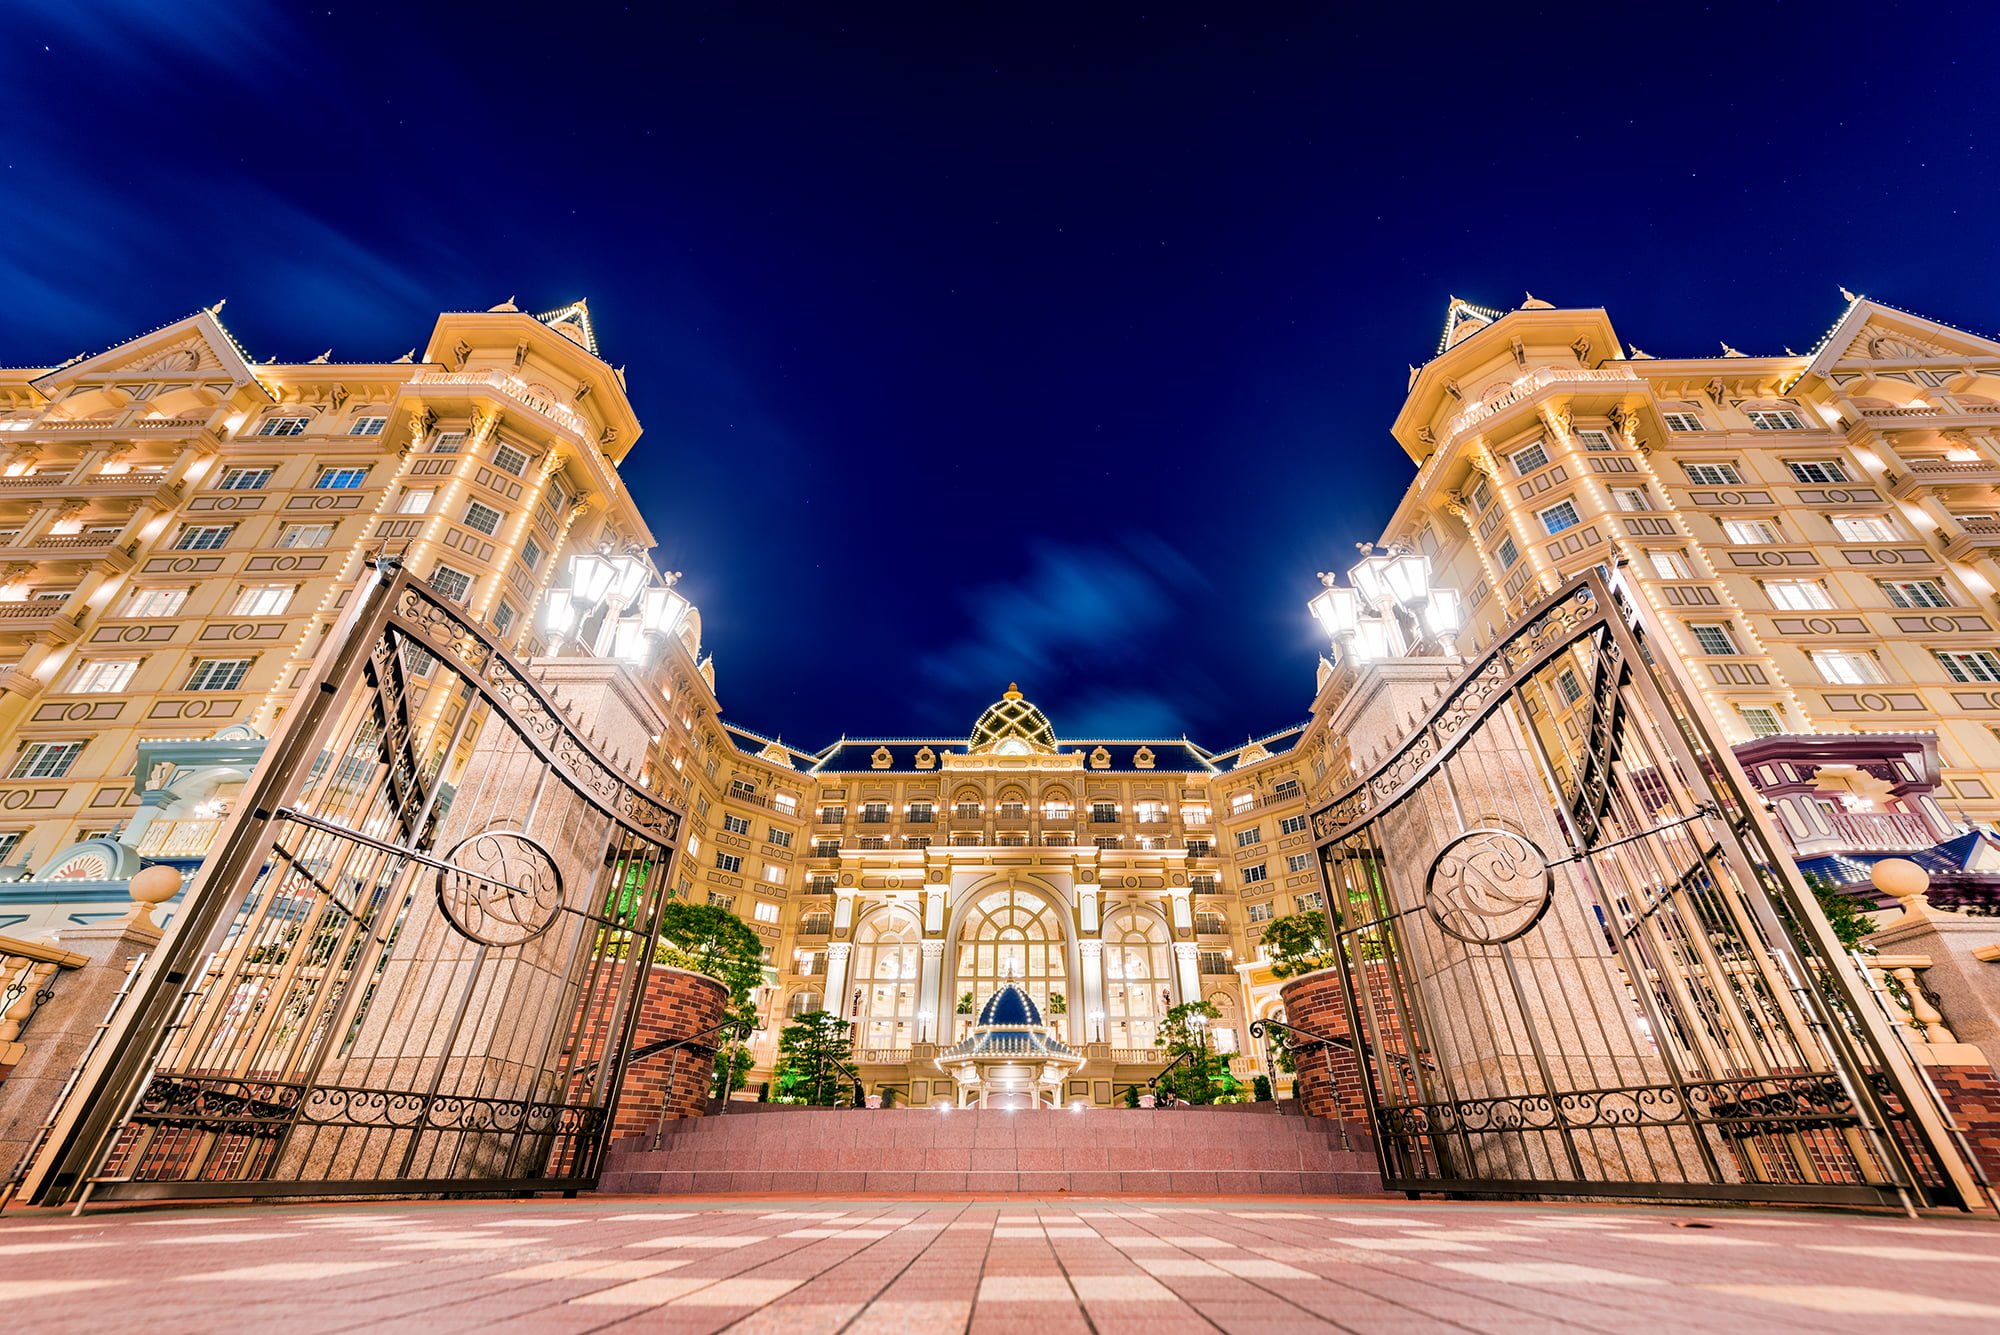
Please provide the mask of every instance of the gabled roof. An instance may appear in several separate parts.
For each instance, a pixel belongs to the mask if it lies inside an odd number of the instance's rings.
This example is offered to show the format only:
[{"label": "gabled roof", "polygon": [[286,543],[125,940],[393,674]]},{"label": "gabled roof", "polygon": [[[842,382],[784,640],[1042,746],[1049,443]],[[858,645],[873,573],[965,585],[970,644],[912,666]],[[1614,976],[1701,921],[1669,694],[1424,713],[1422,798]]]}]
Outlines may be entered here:
[{"label": "gabled roof", "polygon": [[1507,313],[1498,309],[1485,307],[1451,296],[1448,301],[1444,322],[1435,356],[1440,355],[1457,342],[1484,327],[1501,319]]},{"label": "gabled roof", "polygon": [[[250,354],[219,319],[220,303],[125,340],[102,352],[76,356],[35,379],[36,386],[53,399],[55,392],[87,375],[120,370],[141,361],[146,352],[156,348],[163,357],[177,350],[176,345],[198,344],[192,348],[177,348],[194,354],[195,366],[163,368],[177,375],[228,374],[233,384],[260,383]],[[151,369],[139,365],[135,370]]]},{"label": "gabled roof", "polygon": [[537,314],[534,318],[572,337],[592,355],[602,357],[585,298],[580,299],[559,308]]},{"label": "gabled roof", "polygon": [[1841,315],[1813,347],[1807,364],[1798,377],[1786,386],[1787,391],[1808,373],[1826,377],[1870,322],[1884,319],[1890,324],[1907,329],[1921,337],[1926,334],[1960,346],[1970,340],[1986,346],[1994,356],[2000,356],[2000,343],[1989,336],[1978,334],[1862,296],[1849,294],[1847,304]]}]

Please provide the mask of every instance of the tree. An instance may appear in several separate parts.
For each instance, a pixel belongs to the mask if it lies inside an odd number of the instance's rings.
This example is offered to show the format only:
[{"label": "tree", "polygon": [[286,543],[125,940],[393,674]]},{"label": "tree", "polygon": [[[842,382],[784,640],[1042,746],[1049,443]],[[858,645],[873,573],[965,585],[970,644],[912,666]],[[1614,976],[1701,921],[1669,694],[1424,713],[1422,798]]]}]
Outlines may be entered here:
[{"label": "tree", "polygon": [[1865,945],[1865,939],[1874,933],[1875,925],[1856,901],[1824,876],[1808,872],[1804,879],[1844,950],[1873,953],[1873,948]]},{"label": "tree", "polygon": [[730,989],[730,1018],[736,1022],[718,1045],[714,1094],[721,1098],[744,1086],[755,1059],[743,1040],[755,1025],[754,991],[764,983],[763,942],[749,926],[730,911],[708,905],[669,899],[662,908],[660,937],[654,961],[715,977]]},{"label": "tree", "polygon": [[841,1106],[851,1093],[852,1079],[844,1068],[852,1058],[852,1026],[831,1012],[817,1010],[799,1014],[781,1031],[775,1077],[776,1097],[781,1101],[823,1106]]},{"label": "tree", "polygon": [[1291,978],[1332,966],[1337,958],[1330,943],[1326,918],[1318,912],[1302,912],[1272,919],[1265,927],[1261,940],[1272,962],[1272,973],[1279,978]]},{"label": "tree", "polygon": [[1160,1025],[1155,1045],[1162,1048],[1170,1064],[1184,1057],[1160,1078],[1158,1088],[1189,1104],[1209,1104],[1224,1096],[1234,1096],[1240,1084],[1229,1071],[1228,1055],[1214,1050],[1208,1039],[1207,1024],[1221,1014],[1214,1004],[1204,1000],[1183,1003],[1168,1010]]}]

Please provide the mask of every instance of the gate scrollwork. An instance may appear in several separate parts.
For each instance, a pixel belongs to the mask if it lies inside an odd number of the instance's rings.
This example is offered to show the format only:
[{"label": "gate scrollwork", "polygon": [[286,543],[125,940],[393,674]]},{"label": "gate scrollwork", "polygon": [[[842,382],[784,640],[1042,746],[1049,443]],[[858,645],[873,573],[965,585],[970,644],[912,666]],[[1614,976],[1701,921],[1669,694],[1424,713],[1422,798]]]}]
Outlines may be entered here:
[{"label": "gate scrollwork", "polygon": [[1490,946],[1514,940],[1531,930],[1551,906],[1554,890],[1552,867],[1538,846],[1521,834],[1505,829],[1479,828],[1449,840],[1434,858],[1425,881],[1425,908],[1441,930],[1468,944]]}]

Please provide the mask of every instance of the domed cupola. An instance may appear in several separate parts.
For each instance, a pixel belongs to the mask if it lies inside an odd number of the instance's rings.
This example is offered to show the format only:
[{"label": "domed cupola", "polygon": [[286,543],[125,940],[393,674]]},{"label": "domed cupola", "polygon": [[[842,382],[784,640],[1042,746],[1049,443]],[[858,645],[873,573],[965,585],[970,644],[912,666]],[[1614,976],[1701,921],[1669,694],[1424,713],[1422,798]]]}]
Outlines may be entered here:
[{"label": "domed cupola", "polygon": [[1014,982],[1007,982],[988,999],[978,1016],[977,1025],[982,1028],[996,1026],[1041,1028],[1044,1024],[1040,1011],[1030,996]]},{"label": "domed cupola", "polygon": [[1049,720],[1038,707],[1025,699],[1014,682],[1000,699],[980,716],[971,734],[969,747],[972,751],[1006,755],[1038,752],[1051,753],[1056,749],[1056,738]]}]

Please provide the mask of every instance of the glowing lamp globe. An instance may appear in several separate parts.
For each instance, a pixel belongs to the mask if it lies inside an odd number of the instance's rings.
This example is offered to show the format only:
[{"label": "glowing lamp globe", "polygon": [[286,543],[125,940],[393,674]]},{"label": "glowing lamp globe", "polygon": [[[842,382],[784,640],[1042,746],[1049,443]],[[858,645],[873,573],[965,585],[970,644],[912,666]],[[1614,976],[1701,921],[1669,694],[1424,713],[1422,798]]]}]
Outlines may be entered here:
[{"label": "glowing lamp globe", "polygon": [[1430,582],[1430,561],[1420,552],[1405,552],[1389,556],[1382,567],[1382,578],[1388,595],[1401,605],[1413,607],[1425,601]]},{"label": "glowing lamp globe", "polygon": [[1355,632],[1360,620],[1359,597],[1353,588],[1335,586],[1326,588],[1308,603],[1308,608],[1330,639],[1336,640]]}]

